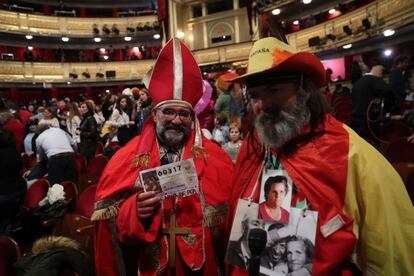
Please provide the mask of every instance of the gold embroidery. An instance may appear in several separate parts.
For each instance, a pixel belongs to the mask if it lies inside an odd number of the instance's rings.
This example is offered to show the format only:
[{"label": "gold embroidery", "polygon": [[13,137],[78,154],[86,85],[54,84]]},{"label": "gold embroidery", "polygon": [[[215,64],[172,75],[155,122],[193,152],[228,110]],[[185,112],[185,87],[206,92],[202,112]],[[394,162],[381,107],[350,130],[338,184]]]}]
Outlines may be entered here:
[{"label": "gold embroidery", "polygon": [[204,158],[202,159],[207,160],[207,155],[203,147],[199,146],[194,144],[191,149],[192,155],[193,153],[194,158],[199,159]]},{"label": "gold embroidery", "polygon": [[190,245],[190,246],[195,244],[197,240],[197,235],[195,234],[189,234],[181,236],[182,239],[189,245]]},{"label": "gold embroidery", "polygon": [[227,215],[228,205],[227,203],[222,203],[215,205],[207,206],[204,211],[203,218],[205,226],[210,227],[216,227],[216,226],[224,224],[226,220]]},{"label": "gold embroidery", "polygon": [[150,160],[150,154],[148,153],[138,154],[132,161],[131,166],[134,169],[140,169],[147,168],[149,164]]}]

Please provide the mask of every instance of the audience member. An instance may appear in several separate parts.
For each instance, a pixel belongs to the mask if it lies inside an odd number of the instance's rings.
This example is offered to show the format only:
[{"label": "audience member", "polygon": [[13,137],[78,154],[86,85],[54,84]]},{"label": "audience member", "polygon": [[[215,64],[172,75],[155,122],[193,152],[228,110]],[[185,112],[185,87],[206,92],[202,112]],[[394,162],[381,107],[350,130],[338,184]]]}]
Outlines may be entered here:
[{"label": "audience member", "polygon": [[410,80],[406,77],[405,72],[408,68],[410,59],[410,57],[406,55],[398,55],[394,60],[393,66],[390,72],[389,77],[389,83],[393,91],[394,95],[394,104],[393,111],[400,113],[407,94],[410,90]]},{"label": "audience member", "polygon": [[39,135],[36,140],[37,155],[38,163],[47,160],[47,167],[48,179],[51,184],[60,183],[66,180],[77,182],[77,174],[75,156],[74,150],[71,144],[71,139],[68,133],[64,132],[62,129],[50,126],[46,124],[39,124],[37,131]]},{"label": "audience member", "polygon": [[231,123],[229,127],[230,132],[229,137],[230,135],[230,141],[226,143],[222,146],[223,150],[229,155],[235,165],[236,162],[238,153],[242,144],[242,139],[241,128],[239,124],[235,123]]},{"label": "audience member", "polygon": [[26,189],[26,183],[21,176],[21,159],[16,147],[16,141],[14,140],[14,136],[12,132],[3,128],[0,124],[0,235],[10,235],[10,226],[11,220],[18,212],[20,203],[22,203]]},{"label": "audience member", "polygon": [[94,117],[94,109],[92,103],[87,101],[80,105],[80,109],[82,114],[83,119],[82,120],[79,128],[75,133],[80,136],[81,145],[80,152],[85,158],[89,162],[95,155],[96,149],[96,145],[98,140],[98,136],[97,123]]},{"label": "audience member", "polygon": [[369,73],[365,75],[355,83],[352,89],[352,112],[350,124],[351,128],[362,137],[375,143],[379,143],[372,133],[372,129],[370,130],[371,126],[366,118],[372,114],[370,114],[371,103],[374,99],[378,99],[378,101],[384,101],[385,107],[384,116],[385,113],[390,111],[394,98],[391,88],[383,79],[383,75],[384,67],[381,65],[374,65]]},{"label": "audience member", "polygon": [[54,116],[53,109],[50,107],[46,107],[43,112],[43,118],[39,121],[39,125],[46,125],[50,127],[59,128],[59,123],[58,119]]},{"label": "audience member", "polygon": [[37,128],[38,122],[37,120],[30,120],[26,125],[27,130],[24,139],[23,143],[24,147],[24,152],[30,156],[31,155],[35,153],[35,150],[33,149],[33,145]]},{"label": "audience member", "polygon": [[230,140],[229,127],[226,125],[227,121],[227,116],[223,113],[218,113],[214,121],[214,128],[212,132],[212,140],[216,141],[218,143],[222,146]]},{"label": "audience member", "polygon": [[69,135],[70,134],[71,134],[73,142],[80,143],[80,137],[77,133],[76,131],[80,128],[81,120],[82,116],[80,111],[79,111],[77,103],[73,102],[68,104],[69,108],[68,117],[67,115],[66,123]]}]

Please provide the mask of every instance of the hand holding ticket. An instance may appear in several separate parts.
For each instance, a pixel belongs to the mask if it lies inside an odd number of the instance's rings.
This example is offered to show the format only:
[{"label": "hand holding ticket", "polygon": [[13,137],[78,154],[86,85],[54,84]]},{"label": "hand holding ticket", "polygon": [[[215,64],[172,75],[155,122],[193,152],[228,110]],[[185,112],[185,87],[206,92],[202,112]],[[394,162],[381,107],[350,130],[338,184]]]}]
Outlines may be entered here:
[{"label": "hand holding ticket", "polygon": [[160,195],[162,199],[174,196],[187,196],[199,193],[198,178],[193,159],[188,159],[177,162],[142,171],[140,173],[140,179],[145,192],[153,191]]}]

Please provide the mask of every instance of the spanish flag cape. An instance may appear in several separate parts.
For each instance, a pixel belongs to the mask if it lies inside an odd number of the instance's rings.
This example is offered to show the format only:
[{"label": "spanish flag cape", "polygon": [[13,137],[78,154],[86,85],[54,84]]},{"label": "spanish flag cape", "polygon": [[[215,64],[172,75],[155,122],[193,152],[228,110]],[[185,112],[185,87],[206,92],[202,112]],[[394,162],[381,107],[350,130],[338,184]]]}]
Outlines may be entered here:
[{"label": "spanish flag cape", "polygon": [[217,146],[203,137],[202,147],[195,146],[194,140],[195,136],[193,130],[188,143],[184,146],[182,160],[194,158],[201,193],[185,197],[178,197],[175,202],[171,199],[164,200],[161,206],[150,222],[141,222],[137,216],[136,197],[142,190],[140,183],[137,179],[141,170],[160,166],[160,157],[155,134],[154,121],[149,118],[140,136],[133,139],[113,156],[103,172],[98,185],[95,200],[95,211],[91,219],[95,221],[95,261],[97,275],[136,275],[139,263],[140,275],[154,275],[164,272],[168,274],[173,271],[168,267],[169,257],[169,237],[161,233],[163,228],[170,228],[170,211],[174,207],[177,219],[176,227],[191,228],[191,236],[176,236],[176,265],[175,272],[178,276],[186,271],[203,270],[204,275],[213,275],[217,273],[218,267],[224,267],[224,262],[217,257],[224,254],[224,234],[228,205],[231,193],[231,182],[233,167],[230,158]]},{"label": "spanish flag cape", "polygon": [[[318,222],[313,260],[312,275],[352,275],[350,262],[354,263],[364,274],[373,275],[414,275],[414,209],[400,177],[384,157],[347,126],[339,122],[330,115],[326,115],[323,126],[318,127],[322,134],[313,138],[310,142],[299,147],[292,156],[278,158],[296,186],[310,203],[311,209],[318,212]],[[256,134],[250,143],[244,143],[239,153],[233,180],[232,212],[239,198],[247,199],[250,195],[261,168],[263,153]],[[338,215],[343,219],[343,226],[338,230],[325,238],[319,228]],[[231,274],[236,275],[246,275],[246,272],[236,267],[231,267]],[[234,214],[229,214],[228,229],[230,228]],[[260,189],[258,188],[253,201],[258,202]]]}]

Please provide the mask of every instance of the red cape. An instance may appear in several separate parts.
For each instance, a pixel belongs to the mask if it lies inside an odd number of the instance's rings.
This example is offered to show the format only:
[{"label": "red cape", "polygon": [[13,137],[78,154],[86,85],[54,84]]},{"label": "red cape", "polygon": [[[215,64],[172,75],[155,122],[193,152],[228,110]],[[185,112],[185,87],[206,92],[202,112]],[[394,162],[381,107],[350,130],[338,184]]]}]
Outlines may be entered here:
[{"label": "red cape", "polygon": [[[136,195],[142,191],[136,181],[140,170],[160,166],[158,146],[155,141],[155,133],[153,122],[148,122],[145,126],[141,135],[132,140],[115,154],[106,167],[99,182],[96,195],[95,212],[92,218],[97,221],[95,231],[95,256],[97,275],[119,275],[123,268],[127,274],[136,272],[138,263],[140,263],[140,274],[145,275],[153,275],[160,272],[172,273],[168,266],[168,249],[169,245],[167,236],[161,234],[161,228],[169,228],[169,215],[172,205],[172,200],[164,200],[163,210],[159,209],[149,224],[143,225],[138,218],[136,208]],[[206,155],[206,160],[201,153],[195,158],[193,144],[194,134],[184,148],[183,159],[194,158],[202,194],[179,199],[176,205],[177,225],[181,227],[191,228],[194,240],[189,241],[181,237],[177,237],[176,260],[176,276],[189,270],[203,270],[203,274],[216,274],[218,263],[224,260],[216,257],[221,254],[224,256],[225,245],[224,236],[224,222],[227,210],[226,206],[231,194],[231,180],[233,167],[230,159],[217,145],[203,138],[203,145]]]},{"label": "red cape", "polygon": [[[324,238],[319,230],[317,230],[313,263],[312,275],[341,275],[343,264],[351,254],[355,243],[355,238],[352,232],[352,218],[345,214],[343,210],[348,164],[348,155],[349,139],[348,134],[340,122],[336,121],[332,116],[327,115],[324,123],[324,133],[298,149],[292,156],[279,158],[280,162],[296,186],[310,202],[312,210],[318,211],[318,229],[336,215],[340,214],[345,223],[344,227],[328,238]],[[238,198],[247,198],[251,193],[260,170],[264,152],[255,133],[251,144],[244,143],[239,153],[237,165],[235,169],[233,183],[234,187],[227,227],[230,231]],[[246,271],[235,267],[231,269],[233,275],[247,275]],[[257,190],[253,200],[258,203],[260,190]]]}]

